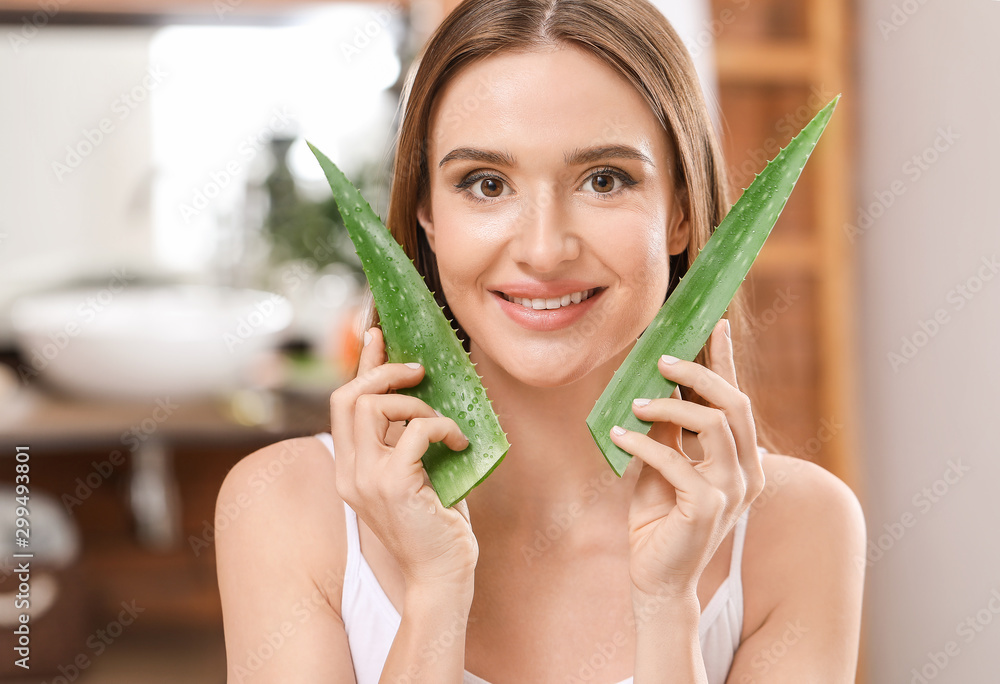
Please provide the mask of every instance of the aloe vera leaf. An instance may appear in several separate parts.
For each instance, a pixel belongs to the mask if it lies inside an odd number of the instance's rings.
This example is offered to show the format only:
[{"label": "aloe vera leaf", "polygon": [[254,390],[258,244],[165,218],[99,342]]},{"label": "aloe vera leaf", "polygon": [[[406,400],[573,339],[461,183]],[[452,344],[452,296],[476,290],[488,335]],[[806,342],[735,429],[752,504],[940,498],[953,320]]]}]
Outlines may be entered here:
[{"label": "aloe vera leaf", "polygon": [[440,442],[431,442],[421,461],[443,506],[449,507],[461,500],[496,468],[510,447],[470,357],[413,263],[360,193],[337,166],[311,144],[307,143],[319,162],[329,182],[337,205],[368,279],[384,336],[388,360],[393,363],[419,362],[425,367],[425,376],[416,387],[397,389],[398,393],[416,397],[455,421],[470,441],[470,445],[457,453]]},{"label": "aloe vera leaf", "polygon": [[656,366],[659,356],[668,353],[680,359],[692,361],[703,347],[743,281],[785,205],[807,161],[830,119],[839,99],[839,94],[816,115],[766,167],[755,179],[720,224],[652,322],[642,334],[597,401],[586,421],[593,438],[616,474],[621,477],[632,456],[611,441],[609,430],[616,425],[644,434],[649,433],[652,423],[638,419],[630,408],[632,400],[639,397],[655,399],[670,396],[677,384],[662,377]]}]

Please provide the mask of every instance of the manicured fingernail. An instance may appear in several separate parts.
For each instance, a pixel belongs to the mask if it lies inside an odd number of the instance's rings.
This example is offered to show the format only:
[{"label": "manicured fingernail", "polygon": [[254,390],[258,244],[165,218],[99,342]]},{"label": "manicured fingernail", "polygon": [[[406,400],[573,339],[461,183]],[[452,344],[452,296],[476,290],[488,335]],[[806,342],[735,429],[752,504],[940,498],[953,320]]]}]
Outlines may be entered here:
[{"label": "manicured fingernail", "polygon": [[612,432],[615,434],[620,436],[625,434],[626,430],[625,429],[617,425],[612,428]]},{"label": "manicured fingernail", "polygon": [[724,319],[725,324],[724,329],[726,336],[731,338],[731,331],[730,322],[728,319]]},{"label": "manicured fingernail", "polygon": [[417,369],[421,368],[421,364],[414,362],[410,362],[405,364],[408,367],[412,369]]},{"label": "manicured fingernail", "polygon": [[661,360],[668,365],[676,363],[678,360],[678,358],[670,355],[662,355]]},{"label": "manicured fingernail", "polygon": [[647,405],[651,403],[651,399],[643,398],[637,398],[632,401],[637,406],[642,407]]},{"label": "manicured fingernail", "polygon": [[371,342],[373,338],[372,337],[370,333],[366,331],[364,334],[364,346],[367,347]]}]

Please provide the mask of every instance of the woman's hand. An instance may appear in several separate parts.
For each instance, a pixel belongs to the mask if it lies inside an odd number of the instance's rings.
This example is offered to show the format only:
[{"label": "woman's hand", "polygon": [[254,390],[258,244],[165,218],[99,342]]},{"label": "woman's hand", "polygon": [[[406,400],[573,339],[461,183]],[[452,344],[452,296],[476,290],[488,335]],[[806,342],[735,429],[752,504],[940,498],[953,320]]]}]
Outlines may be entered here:
[{"label": "woman's hand", "polygon": [[[420,461],[431,442],[441,441],[457,452],[470,445],[455,421],[442,415],[418,398],[388,391],[417,385],[423,378],[424,367],[411,368],[407,364],[387,363],[382,330],[373,326],[366,335],[371,337],[362,351],[357,376],[331,394],[331,423],[337,473],[337,492],[370,528],[397,561],[408,587],[470,589],[478,556],[478,544],[472,530],[467,503],[463,500],[451,508],[443,508]],[[396,440],[390,434],[390,422],[408,421]]]},{"label": "woman's hand", "polygon": [[[662,375],[680,386],[692,387],[713,406],[707,407],[683,400],[676,389],[672,397],[656,399],[644,406],[632,405],[636,417],[654,423],[648,436],[628,430],[624,435],[611,434],[614,442],[640,460],[634,467],[641,468],[632,498],[629,515],[630,570],[633,592],[646,597],[696,597],[697,585],[702,572],[738,518],[764,488],[764,476],[756,441],[756,432],[749,399],[738,388],[728,321],[719,322],[711,337],[711,370],[697,363],[680,360],[670,364],[661,359],[657,364]],[[701,461],[692,461],[684,453],[681,440],[682,428],[696,433],[705,458]]]}]

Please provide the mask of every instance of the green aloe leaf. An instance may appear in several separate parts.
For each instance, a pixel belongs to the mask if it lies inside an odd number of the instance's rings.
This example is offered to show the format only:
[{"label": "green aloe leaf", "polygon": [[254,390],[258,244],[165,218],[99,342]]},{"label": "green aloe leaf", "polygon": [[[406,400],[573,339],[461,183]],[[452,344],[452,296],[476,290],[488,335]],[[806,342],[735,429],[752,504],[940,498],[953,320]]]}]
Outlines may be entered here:
[{"label": "green aloe leaf", "polygon": [[367,277],[379,315],[389,363],[419,362],[425,367],[425,376],[417,386],[395,391],[418,398],[455,421],[471,443],[466,449],[456,453],[440,442],[432,443],[421,459],[432,485],[444,506],[449,507],[461,500],[499,464],[510,447],[469,355],[412,261],[359,192],[335,164],[309,143],[328,180],[338,207]]},{"label": "green aloe leaf", "polygon": [[616,474],[621,476],[632,456],[611,441],[610,430],[616,425],[647,435],[653,423],[637,419],[630,403],[637,397],[658,398],[670,396],[677,384],[665,379],[657,369],[658,358],[665,353],[691,362],[703,347],[743,281],[785,205],[806,163],[830,119],[839,99],[840,94],[814,117],[755,179],[720,224],[652,322],[642,334],[596,403],[586,421],[593,438]]}]

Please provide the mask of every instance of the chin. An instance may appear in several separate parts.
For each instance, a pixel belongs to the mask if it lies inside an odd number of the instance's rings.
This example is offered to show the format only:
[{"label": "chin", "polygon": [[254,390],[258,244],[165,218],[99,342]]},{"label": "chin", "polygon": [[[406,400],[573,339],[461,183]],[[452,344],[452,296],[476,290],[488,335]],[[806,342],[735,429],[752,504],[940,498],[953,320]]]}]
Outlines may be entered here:
[{"label": "chin", "polygon": [[524,385],[539,388],[556,388],[571,385],[585,379],[608,363],[613,363],[614,367],[610,369],[611,375],[620,364],[612,360],[601,361],[605,355],[590,345],[574,349],[557,351],[552,347],[537,349],[534,354],[530,349],[520,350],[515,357],[508,353],[498,357],[483,351],[491,358],[491,362],[508,375]]}]

